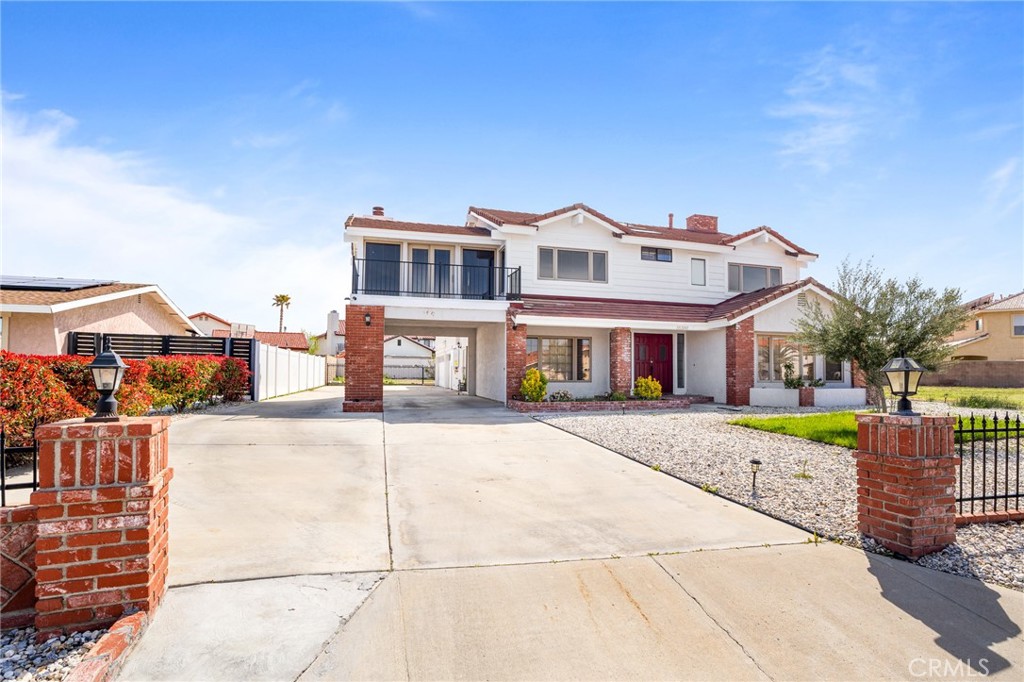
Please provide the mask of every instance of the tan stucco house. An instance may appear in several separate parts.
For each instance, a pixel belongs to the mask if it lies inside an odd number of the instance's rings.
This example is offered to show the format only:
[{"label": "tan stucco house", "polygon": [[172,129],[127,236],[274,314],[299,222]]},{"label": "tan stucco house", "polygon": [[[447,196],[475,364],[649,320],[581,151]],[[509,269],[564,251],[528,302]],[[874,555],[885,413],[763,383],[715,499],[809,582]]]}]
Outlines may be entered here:
[{"label": "tan stucco house", "polygon": [[973,318],[949,340],[949,344],[952,348],[952,360],[1024,361],[1024,292],[993,301],[991,295],[979,306],[966,305],[973,310]]},{"label": "tan stucco house", "polygon": [[115,333],[171,335],[200,334],[199,330],[157,285],[108,281],[5,276],[0,279],[0,348],[18,353],[48,355],[66,353],[68,332]]}]

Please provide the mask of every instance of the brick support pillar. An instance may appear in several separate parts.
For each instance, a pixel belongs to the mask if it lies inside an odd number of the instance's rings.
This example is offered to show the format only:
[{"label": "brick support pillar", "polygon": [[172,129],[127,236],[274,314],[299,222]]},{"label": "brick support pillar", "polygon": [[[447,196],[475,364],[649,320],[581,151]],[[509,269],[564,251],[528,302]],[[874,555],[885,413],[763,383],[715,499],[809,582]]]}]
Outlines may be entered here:
[{"label": "brick support pillar", "polygon": [[754,339],[753,318],[751,317],[726,328],[726,403],[730,405],[741,406],[750,404],[750,390],[754,384]]},{"label": "brick support pillar", "polygon": [[610,391],[630,394],[632,387],[632,334],[630,328],[618,327],[611,330],[609,334]]},{"label": "brick support pillar", "polygon": [[954,417],[928,417],[867,414],[858,416],[858,449],[853,453],[856,461],[859,530],[895,553],[914,559],[939,550],[955,542],[955,477],[960,458],[956,456],[953,433]]},{"label": "brick support pillar", "polygon": [[36,625],[39,641],[58,633],[86,630],[108,625],[123,615],[138,610],[153,612],[164,595],[167,575],[168,487],[174,472],[168,466],[168,417],[123,418],[117,422],[85,423],[81,418],[38,427],[40,489],[32,494],[31,503],[37,506],[36,577]]},{"label": "brick support pillar", "polygon": [[527,361],[526,352],[527,326],[523,324],[515,324],[515,317],[522,309],[522,304],[512,304],[506,314],[506,399],[507,403],[519,395],[522,381],[525,374]]},{"label": "brick support pillar", "polygon": [[[345,395],[343,412],[383,412],[383,352],[385,315],[383,306],[346,305],[346,336]],[[370,325],[365,324],[365,317],[368,312],[370,316]]]}]

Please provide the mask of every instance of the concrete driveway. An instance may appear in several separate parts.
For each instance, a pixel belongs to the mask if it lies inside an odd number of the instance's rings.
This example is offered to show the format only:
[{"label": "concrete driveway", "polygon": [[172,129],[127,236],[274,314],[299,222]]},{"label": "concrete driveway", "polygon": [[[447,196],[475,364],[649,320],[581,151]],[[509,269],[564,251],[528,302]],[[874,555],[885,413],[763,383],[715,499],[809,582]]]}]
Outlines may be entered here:
[{"label": "concrete driveway", "polygon": [[384,418],[341,414],[341,389],[330,388],[176,422],[172,427],[171,591],[120,677],[125,680],[560,679],[916,679],[921,671],[1019,678],[1024,664],[1024,601],[1019,594],[831,545],[806,544],[806,533],[727,502],[577,438],[483,400],[425,387],[387,387]]}]

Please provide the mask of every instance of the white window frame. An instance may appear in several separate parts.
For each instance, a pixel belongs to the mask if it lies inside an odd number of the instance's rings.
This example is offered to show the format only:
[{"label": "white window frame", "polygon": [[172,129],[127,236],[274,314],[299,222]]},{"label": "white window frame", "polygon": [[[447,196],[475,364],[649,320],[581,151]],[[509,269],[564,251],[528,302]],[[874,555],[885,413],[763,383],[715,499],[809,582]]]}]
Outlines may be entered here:
[{"label": "white window frame", "polygon": [[[609,280],[610,263],[607,251],[543,246],[539,246],[537,261],[537,278],[542,280],[595,283],[607,284]],[[584,253],[588,254],[588,279],[577,278],[560,277],[558,271],[558,256],[560,251]],[[552,252],[552,276],[541,275],[541,253],[544,249]],[[605,259],[605,276],[603,280],[594,279],[594,254],[603,254]]]},{"label": "white window frame", "polygon": [[[746,263],[727,263],[726,278],[727,291],[741,293],[749,293],[755,289],[745,290],[743,283],[743,268],[753,268],[764,269],[766,272],[766,288],[770,288],[774,286],[778,286],[783,283],[782,272],[782,268],[778,266],[763,265]],[[734,266],[739,267],[739,288],[735,289],[731,288],[730,281],[729,270]],[[772,271],[778,271],[778,284],[773,285],[771,275]]]},{"label": "white window frame", "polygon": [[1016,315],[1012,315],[1011,322],[1011,330],[1013,336],[1024,336],[1024,314],[1018,314]]},{"label": "white window frame", "polygon": [[[706,286],[707,280],[707,266],[706,259],[702,258],[691,258],[690,261],[691,267],[690,280],[691,286]],[[700,281],[695,281],[694,268],[698,262],[701,264]]]},{"label": "white window frame", "polygon": [[529,335],[526,342],[532,339],[537,340],[537,369],[544,373],[542,354],[542,340],[562,339],[569,340],[572,355],[570,363],[572,375],[575,376],[578,362],[578,356],[579,340],[587,340],[590,353],[589,377],[585,379],[554,379],[548,377],[550,382],[557,383],[593,383],[593,374],[594,346],[592,337],[586,336],[538,335]]},{"label": "white window frame", "polygon": [[[754,373],[755,381],[759,384],[765,384],[782,385],[785,379],[784,364],[782,368],[783,376],[773,377],[775,364],[774,359],[775,350],[771,340],[778,339],[789,340],[792,335],[779,333],[756,333],[754,343],[754,350],[755,362]],[[810,382],[822,380],[823,364],[817,354],[807,352],[804,346],[793,342],[789,342],[797,347],[798,352],[794,369],[794,376]],[[759,351],[761,338],[769,339],[768,379],[760,379],[760,365],[761,361]],[[807,356],[813,357],[813,376],[809,379],[803,377],[802,372],[804,361]],[[826,383],[837,383],[842,380],[834,380]]]}]

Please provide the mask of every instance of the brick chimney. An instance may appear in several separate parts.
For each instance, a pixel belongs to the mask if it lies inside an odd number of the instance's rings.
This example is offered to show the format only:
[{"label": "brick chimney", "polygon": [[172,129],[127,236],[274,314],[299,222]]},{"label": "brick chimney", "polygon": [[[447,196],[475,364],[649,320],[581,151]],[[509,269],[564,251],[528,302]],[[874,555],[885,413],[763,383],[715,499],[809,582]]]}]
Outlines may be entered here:
[{"label": "brick chimney", "polygon": [[374,206],[372,209],[372,215],[378,217],[382,217],[385,215],[383,206]]},{"label": "brick chimney", "polygon": [[668,217],[668,228],[671,229],[674,227],[674,213],[669,212]]},{"label": "brick chimney", "polygon": [[686,229],[699,232],[714,233],[718,233],[718,217],[712,216],[697,214],[689,216],[686,220]]}]

